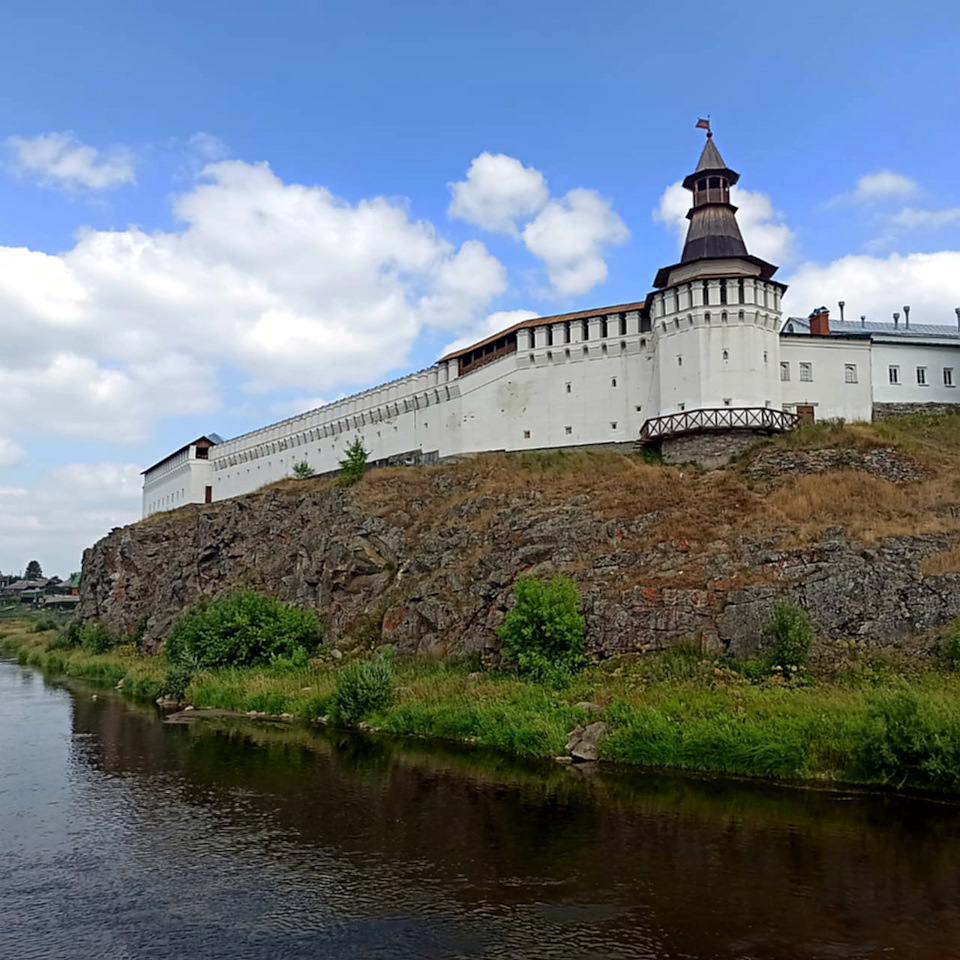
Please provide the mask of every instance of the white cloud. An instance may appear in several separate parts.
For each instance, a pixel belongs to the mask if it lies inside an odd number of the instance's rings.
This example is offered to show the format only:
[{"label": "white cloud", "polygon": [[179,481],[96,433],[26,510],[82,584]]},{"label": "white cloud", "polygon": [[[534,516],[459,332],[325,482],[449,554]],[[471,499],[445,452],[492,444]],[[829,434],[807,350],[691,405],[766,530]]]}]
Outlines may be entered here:
[{"label": "white cloud", "polygon": [[492,313],[457,339],[446,345],[441,352],[441,356],[457,351],[501,332],[525,320],[535,318],[540,315],[533,311],[519,309],[510,311],[500,311]]},{"label": "white cloud", "polygon": [[143,439],[157,418],[216,409],[219,370],[237,370],[251,389],[294,388],[329,391],[334,385],[365,383],[405,365],[408,351],[425,325],[455,332],[476,322],[506,285],[504,267],[476,240],[455,249],[426,222],[412,220],[402,203],[376,198],[349,204],[322,188],[282,183],[266,165],[229,161],[206,166],[201,182],[175,201],[174,210],[184,225],[179,231],[148,233],[136,227],[115,231],[83,231],[74,248],[59,256],[0,247],[0,385],[7,409],[50,431],[124,441]]},{"label": "white cloud", "polygon": [[25,452],[21,446],[6,438],[0,436],[0,466],[11,466],[21,461],[25,457]]},{"label": "white cloud", "polygon": [[[731,202],[738,207],[737,220],[749,253],[778,265],[791,260],[794,256],[795,236],[774,208],[769,196],[763,193],[750,191],[734,186],[731,190]],[[689,224],[686,215],[691,206],[692,196],[679,181],[666,188],[661,196],[659,205],[653,214],[654,221],[667,225],[675,231],[682,246]]]},{"label": "white cloud", "polygon": [[607,267],[603,255],[605,246],[625,243],[630,235],[622,220],[613,210],[610,202],[593,190],[577,188],[570,191],[561,199],[550,201],[523,231],[523,240],[529,251],[544,261],[550,281],[556,293],[565,296],[584,293],[607,278]]},{"label": "white cloud", "polygon": [[39,559],[46,574],[65,576],[79,568],[82,551],[114,527],[132,522],[139,518],[140,493],[139,468],[131,464],[103,462],[89,464],[73,463],[62,466],[44,477],[30,491],[20,488],[0,489],[0,570],[22,570],[30,559]]},{"label": "white cloud", "polygon": [[846,318],[852,319],[864,314],[871,320],[889,322],[893,311],[901,311],[903,303],[911,305],[911,322],[955,325],[954,307],[960,306],[960,251],[943,251],[929,254],[891,255],[885,258],[854,254],[827,264],[805,263],[787,281],[790,286],[784,300],[784,313],[806,317],[813,308],[822,304],[833,304],[842,299],[846,301]]},{"label": "white cloud", "polygon": [[45,184],[96,191],[110,190],[134,182],[134,160],[130,151],[121,147],[114,147],[104,152],[82,143],[70,132],[51,132],[32,137],[11,136],[5,141],[14,167],[20,173],[31,176]]},{"label": "white cloud", "polygon": [[866,202],[891,198],[903,198],[915,194],[918,190],[918,184],[911,177],[887,170],[862,175],[858,181],[852,196],[856,200]]},{"label": "white cloud", "polygon": [[229,149],[221,138],[207,132],[199,131],[188,138],[187,145],[197,156],[205,161],[210,162],[225,159],[230,153]]},{"label": "white cloud", "polygon": [[934,210],[905,207],[890,217],[889,222],[895,226],[907,229],[938,229],[950,226],[960,225],[960,207],[946,208]]},{"label": "white cloud", "polygon": [[462,219],[490,231],[517,234],[517,221],[525,221],[536,214],[549,200],[549,192],[543,173],[532,167],[526,167],[517,159],[501,154],[483,153],[472,161],[465,181],[448,184],[453,197],[447,213],[452,217]]},{"label": "white cloud", "polygon": [[133,464],[122,464],[110,462],[92,463],[72,463],[56,468],[51,475],[51,488],[56,489],[76,500],[100,502],[137,501],[141,498],[141,467]]}]

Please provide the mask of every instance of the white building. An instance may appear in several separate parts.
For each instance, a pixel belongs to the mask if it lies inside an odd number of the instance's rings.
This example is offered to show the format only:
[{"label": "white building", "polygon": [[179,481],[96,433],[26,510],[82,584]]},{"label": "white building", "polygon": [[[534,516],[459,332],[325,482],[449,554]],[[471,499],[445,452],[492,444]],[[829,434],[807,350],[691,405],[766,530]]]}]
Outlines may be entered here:
[{"label": "white building", "polygon": [[839,418],[865,420],[923,406],[955,403],[960,366],[960,330],[949,326],[909,325],[909,311],[903,324],[832,323],[822,307],[807,319],[781,319],[781,299],[786,286],[773,278],[777,267],[747,253],[729,194],[739,175],[726,166],[709,134],[697,168],[683,183],[693,196],[687,239],[679,263],[659,270],[651,293],[641,301],[525,321],[471,346],[445,356],[429,368],[224,442],[211,433],[168,456],[144,472],[143,516],[189,503],[211,502],[243,494],[290,475],[296,463],[306,461],[315,473],[335,472],[348,444],[360,437],[372,463],[421,464],[478,452],[660,442],[683,458],[699,437],[750,438],[753,433],[790,429],[800,420]]}]

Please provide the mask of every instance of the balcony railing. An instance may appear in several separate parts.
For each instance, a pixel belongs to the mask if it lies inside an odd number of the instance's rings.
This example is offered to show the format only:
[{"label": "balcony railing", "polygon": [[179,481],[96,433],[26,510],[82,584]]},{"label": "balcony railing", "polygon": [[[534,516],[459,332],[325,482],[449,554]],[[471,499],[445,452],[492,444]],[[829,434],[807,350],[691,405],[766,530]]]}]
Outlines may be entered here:
[{"label": "balcony railing", "polygon": [[725,407],[690,410],[648,419],[641,428],[639,438],[641,443],[658,441],[686,434],[734,430],[749,430],[768,433],[783,432],[794,429],[800,423],[797,414],[773,408],[761,407]]}]

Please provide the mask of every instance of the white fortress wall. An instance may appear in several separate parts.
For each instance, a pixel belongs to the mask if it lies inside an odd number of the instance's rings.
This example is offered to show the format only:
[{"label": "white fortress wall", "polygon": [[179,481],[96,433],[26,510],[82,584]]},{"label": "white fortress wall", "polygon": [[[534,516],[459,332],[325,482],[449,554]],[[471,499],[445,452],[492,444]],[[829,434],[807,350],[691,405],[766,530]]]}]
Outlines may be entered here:
[{"label": "white fortress wall", "polygon": [[[960,383],[960,341],[939,340],[935,339],[906,341],[902,338],[885,341],[875,335],[873,346],[873,400],[877,403],[915,404],[932,403],[960,403],[957,386],[948,386],[945,382],[944,369],[951,371],[946,377],[954,384]],[[891,383],[890,367],[898,367],[898,383]],[[921,383],[918,368],[923,368],[925,383]]]},{"label": "white fortress wall", "polygon": [[[848,421],[870,421],[872,417],[872,370],[873,362],[871,345],[868,339],[861,340],[807,336],[784,336],[781,341],[779,371],[784,409],[794,412],[798,405],[813,406],[816,420],[843,418]],[[801,364],[808,364],[802,374]],[[809,375],[809,381],[800,378]]]},{"label": "white fortress wall", "polygon": [[144,517],[154,513],[172,509],[188,503],[203,502],[205,497],[205,486],[213,484],[214,472],[210,461],[195,458],[195,446],[191,445],[156,465],[145,473],[142,496],[142,513]]},{"label": "white fortress wall", "polygon": [[480,452],[486,450],[527,450],[568,446],[635,442],[641,425],[656,401],[652,334],[639,332],[639,313],[633,311],[625,315],[612,314],[524,328],[517,331],[517,351],[474,370],[460,378],[461,400],[458,453]]},{"label": "white fortress wall", "polygon": [[295,463],[306,460],[317,474],[336,470],[348,446],[357,438],[362,439],[373,461],[416,450],[435,451],[440,438],[441,407],[457,397],[457,384],[447,382],[447,372],[438,365],[217,445],[211,453],[215,467],[215,500],[239,495],[291,475]]},{"label": "white fortress wall", "polygon": [[651,322],[656,335],[660,376],[659,415],[700,408],[743,407],[780,407],[779,361],[780,289],[779,284],[751,278],[725,280],[697,280],[673,286],[655,294],[651,301]]}]

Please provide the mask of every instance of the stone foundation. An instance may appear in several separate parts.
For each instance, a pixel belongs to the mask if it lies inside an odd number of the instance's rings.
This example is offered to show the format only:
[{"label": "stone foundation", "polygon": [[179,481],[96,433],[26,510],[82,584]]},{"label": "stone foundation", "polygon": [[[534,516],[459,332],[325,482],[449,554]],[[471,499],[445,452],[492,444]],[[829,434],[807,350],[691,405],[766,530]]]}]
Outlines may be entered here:
[{"label": "stone foundation", "polygon": [[661,451],[664,462],[671,465],[694,464],[706,469],[714,469],[725,465],[757,441],[759,435],[751,430],[729,431],[686,435],[662,441]]},{"label": "stone foundation", "polygon": [[944,403],[873,403],[872,418],[874,422],[911,414],[922,413],[960,413],[960,404]]}]

